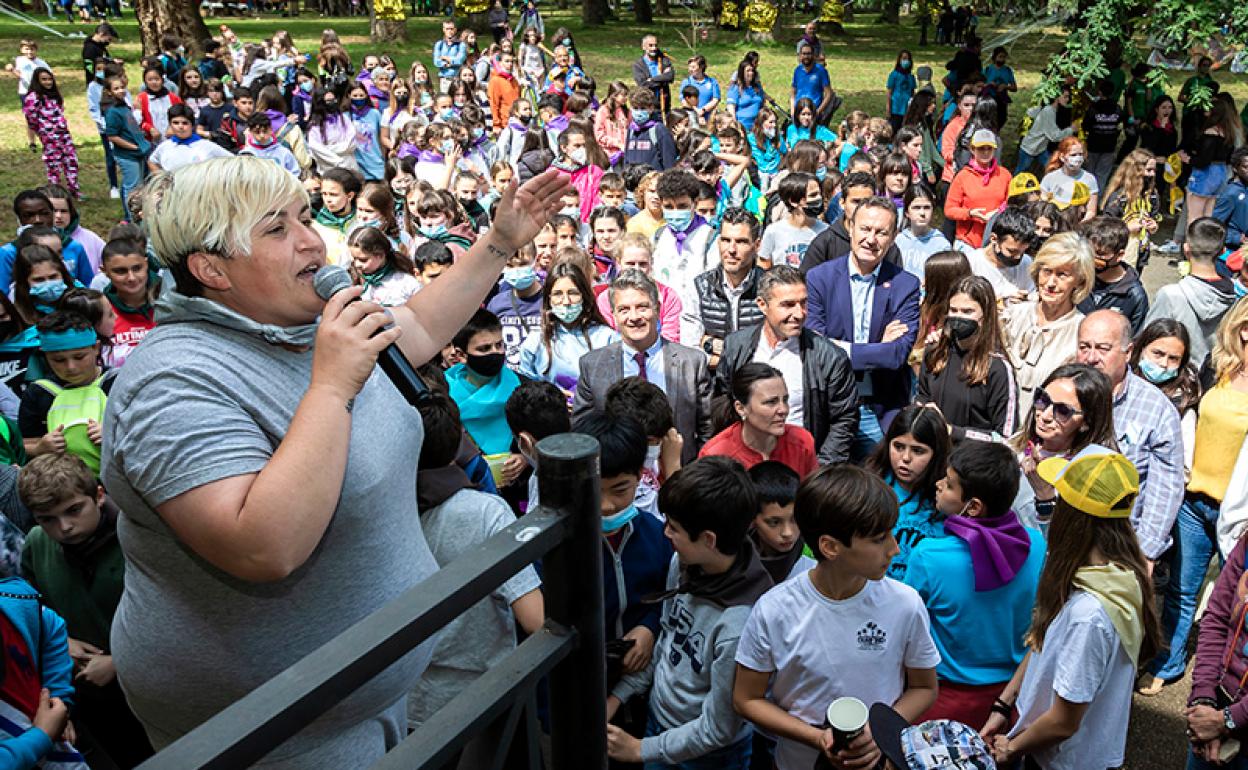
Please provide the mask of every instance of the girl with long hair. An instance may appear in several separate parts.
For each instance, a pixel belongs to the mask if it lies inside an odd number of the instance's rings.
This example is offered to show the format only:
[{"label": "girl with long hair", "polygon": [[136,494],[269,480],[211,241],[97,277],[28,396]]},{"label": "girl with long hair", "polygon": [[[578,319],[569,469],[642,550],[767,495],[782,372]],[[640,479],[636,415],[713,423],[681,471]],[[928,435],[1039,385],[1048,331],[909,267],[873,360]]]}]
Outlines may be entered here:
[{"label": "girl with long hair", "polygon": [[952,245],[942,232],[931,225],[938,206],[935,193],[924,183],[915,183],[908,188],[902,200],[902,228],[894,241],[902,257],[903,267],[923,282],[925,278],[925,267],[928,260],[938,253],[953,249]]},{"label": "girl with long hair", "polygon": [[351,271],[358,284],[365,286],[361,298],[387,307],[402,305],[423,286],[415,274],[415,268],[411,259],[400,250],[395,249],[390,239],[379,228],[361,227],[352,232],[348,239],[347,244],[351,259]]},{"label": "girl with long hair", "polygon": [[1170,198],[1169,185],[1164,176],[1165,160],[1178,149],[1179,135],[1176,117],[1176,107],[1172,98],[1163,94],[1154,101],[1142,121],[1138,123],[1139,148],[1149,152],[1161,162],[1157,163],[1155,185],[1163,205],[1168,206]]},{"label": "girl with long hair", "polygon": [[916,181],[911,160],[903,153],[895,151],[885,156],[877,172],[877,187],[882,195],[892,201],[898,210],[898,222],[903,221],[905,208],[905,197],[912,184]]},{"label": "girl with long hair", "polygon": [[356,215],[352,225],[353,230],[362,227],[376,229],[389,239],[394,249],[401,252],[410,252],[411,236],[402,229],[398,220],[395,198],[388,184],[384,182],[367,182],[356,197]]},{"label": "girl with long hair", "polygon": [[804,97],[795,102],[793,118],[785,133],[786,144],[792,147],[799,141],[810,140],[832,144],[837,140],[837,135],[825,126],[816,123],[816,105],[810,98]]},{"label": "girl with long hair", "polygon": [[580,267],[560,261],[552,267],[543,288],[541,329],[532,330],[521,345],[519,373],[529,378],[551,382],[560,388],[571,403],[579,376],[579,361],[583,354],[612,343],[618,336],[606,323],[597,308],[589,279]]},{"label": "girl with long hair", "polygon": [[408,124],[413,122],[424,123],[425,119],[418,106],[415,92],[404,78],[395,78],[391,86],[391,98],[382,116],[381,127],[381,140],[384,152],[388,154],[393,153],[404,128]]},{"label": "girl with long hair", "polygon": [[1178,559],[1165,594],[1162,623],[1168,650],[1147,666],[1148,675],[1140,680],[1141,691],[1155,695],[1163,685],[1182,678],[1187,662],[1187,642],[1209,561],[1218,550],[1219,520],[1223,504],[1244,494],[1231,486],[1234,469],[1243,461],[1245,440],[1248,435],[1248,300],[1241,298],[1226,312],[1218,326],[1211,361],[1216,383],[1200,399],[1196,425],[1189,483],[1176,520]]},{"label": "girl with long hair", "polygon": [[594,115],[593,135],[600,147],[607,153],[610,165],[614,165],[622,155],[626,138],[630,117],[628,105],[629,86],[622,81],[616,80],[609,83],[607,95]]},{"label": "girl with long hair", "polygon": [[943,173],[944,160],[937,146],[933,118],[937,108],[937,103],[934,94],[924,91],[919,91],[912,98],[902,123],[902,128],[910,128],[918,132],[923,138],[922,148],[918,160],[921,175],[928,185],[934,187]]},{"label": "girl with long hair", "polygon": [[1090,193],[1090,198],[1087,204],[1084,219],[1089,219],[1096,215],[1099,206],[1100,192],[1095,176],[1083,168],[1086,158],[1086,147],[1078,137],[1070,136],[1060,141],[1045,167],[1046,172],[1041,181],[1041,191],[1047,201],[1070,201],[1073,197],[1075,182],[1081,182],[1087,186]]},{"label": "girl with long hair", "polygon": [[943,522],[935,507],[936,483],[945,476],[947,459],[951,449],[949,426],[938,409],[922,404],[910,404],[895,416],[884,437],[866,461],[866,468],[878,475],[889,485],[898,499],[899,515],[892,531],[900,549],[889,566],[888,575],[898,581],[904,577],[911,552],[924,538],[944,536]]},{"label": "girl with long hair", "polygon": [[758,74],[757,61],[751,62],[748,57],[739,64],[735,79],[729,89],[727,100],[728,114],[738,122],[746,132],[751,131],[767,97]]},{"label": "girl with long hair", "polygon": [[995,295],[989,282],[981,276],[968,276],[958,281],[950,292],[947,313],[942,331],[936,343],[926,348],[918,380],[916,401],[936,404],[948,421],[953,439],[973,438],[990,441],[994,436],[1013,436],[1017,418],[1016,390],[1012,366],[1008,360]]},{"label": "girl with long hair", "polygon": [[358,165],[355,159],[356,133],[350,120],[344,115],[339,97],[333,90],[317,89],[312,94],[307,123],[307,149],[321,175],[334,168],[346,168],[358,172]]},{"label": "girl with long hair", "polygon": [[917,85],[916,79],[913,73],[913,56],[909,50],[903,48],[898,54],[893,68],[889,73],[886,84],[886,89],[889,106],[889,121],[894,134],[902,127],[909,103],[915,92]]},{"label": "girl with long hair", "polygon": [[932,255],[925,260],[922,282],[924,291],[920,307],[920,323],[915,348],[911,355],[911,361],[917,370],[924,346],[936,343],[943,328],[948,309],[948,301],[953,288],[962,278],[972,275],[971,267],[965,255],[960,251],[949,249]]},{"label": "girl with long hair", "polygon": [[[992,740],[993,757],[1003,768],[1025,756],[1031,765],[1040,768],[1068,767],[1074,759],[1079,767],[1116,767],[1123,764],[1132,686],[1139,663],[1149,660],[1162,644],[1153,598],[1151,568],[1140,550],[1129,516],[1139,490],[1139,475],[1125,456],[1100,445],[1072,460],[1047,460],[1040,473],[1057,487],[1058,496],[1048,536],[1047,556],[1038,584],[1031,628],[1025,641],[1030,650],[1001,695],[981,733]],[[1019,720],[1006,734],[1010,712],[1016,708]]]},{"label": "girl with long hair", "polygon": [[32,325],[45,315],[53,311],[56,303],[68,288],[75,285],[74,280],[59,255],[49,247],[35,243],[19,249],[14,265],[14,280],[13,295],[14,305],[26,323]]},{"label": "girl with long hair", "polygon": [[753,128],[747,136],[752,156],[760,174],[761,188],[765,193],[770,191],[770,179],[779,171],[781,159],[785,152],[784,141],[779,131],[779,123],[775,112],[768,107],[760,109],[753,124]]},{"label": "girl with long hair", "polygon": [[198,119],[200,108],[209,103],[206,84],[200,71],[194,67],[184,67],[177,75],[178,96],[191,108]]},{"label": "girl with long hair", "polygon": [[64,108],[64,101],[52,72],[41,66],[32,73],[30,88],[22,100],[22,111],[28,126],[39,138],[43,146],[43,160],[49,184],[62,184],[75,198],[79,198],[78,167],[77,154],[69,129]]},{"label": "girl with long hair", "polygon": [[[1134,261],[1137,271],[1142,271],[1150,258],[1151,236],[1157,231],[1162,215],[1161,203],[1156,187],[1158,159],[1146,150],[1134,149],[1126,156],[1110,178],[1103,196],[1102,215],[1120,218],[1125,222],[1134,245],[1128,247],[1128,261]],[[1132,252],[1135,256],[1134,260],[1130,259]]]},{"label": "girl with long hair", "polygon": [[1190,159],[1192,172],[1189,178],[1186,193],[1185,209],[1189,223],[1211,214],[1218,193],[1228,177],[1228,165],[1231,153],[1242,141],[1243,130],[1239,117],[1225,100],[1215,98],[1213,105],[1204,123],[1203,130],[1196,140]]}]

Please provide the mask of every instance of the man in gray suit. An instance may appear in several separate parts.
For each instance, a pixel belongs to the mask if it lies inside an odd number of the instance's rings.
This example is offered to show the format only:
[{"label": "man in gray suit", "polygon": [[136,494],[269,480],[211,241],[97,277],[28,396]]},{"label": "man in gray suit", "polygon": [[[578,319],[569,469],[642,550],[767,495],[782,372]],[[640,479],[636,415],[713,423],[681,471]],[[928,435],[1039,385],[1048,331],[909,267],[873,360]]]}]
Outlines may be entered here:
[{"label": "man in gray suit", "polygon": [[658,386],[667,396],[672,409],[675,427],[683,439],[682,463],[694,461],[701,447],[711,436],[710,400],[712,384],[705,356],[701,351],[663,339],[658,330],[659,295],[655,283],[641,271],[630,269],[621,272],[608,288],[608,296],[622,341],[589,352],[582,356],[573,409],[573,421],[590,410],[605,410],[607,390],[622,378],[637,376]]}]

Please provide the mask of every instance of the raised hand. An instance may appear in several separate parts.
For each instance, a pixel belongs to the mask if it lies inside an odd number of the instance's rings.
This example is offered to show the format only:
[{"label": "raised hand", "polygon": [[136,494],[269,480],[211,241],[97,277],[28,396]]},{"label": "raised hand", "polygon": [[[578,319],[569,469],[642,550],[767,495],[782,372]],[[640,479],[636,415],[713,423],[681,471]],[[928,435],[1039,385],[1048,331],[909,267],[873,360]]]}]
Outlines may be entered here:
[{"label": "raised hand", "polygon": [[554,169],[549,169],[518,187],[514,179],[504,191],[498,203],[491,231],[492,236],[498,240],[501,248],[512,254],[534,238],[549,219],[561,207],[560,198],[571,188],[568,177]]}]

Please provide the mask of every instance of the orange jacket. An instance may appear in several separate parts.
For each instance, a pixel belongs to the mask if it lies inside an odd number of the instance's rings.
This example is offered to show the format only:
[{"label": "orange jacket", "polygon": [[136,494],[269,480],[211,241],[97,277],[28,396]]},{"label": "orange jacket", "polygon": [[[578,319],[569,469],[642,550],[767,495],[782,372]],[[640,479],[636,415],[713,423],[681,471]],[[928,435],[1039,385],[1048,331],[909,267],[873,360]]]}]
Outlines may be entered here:
[{"label": "orange jacket", "polygon": [[982,175],[968,166],[957,172],[947,193],[944,210],[946,218],[956,222],[956,238],[976,248],[981,247],[986,222],[972,217],[969,212],[973,209],[983,209],[990,215],[998,211],[1006,202],[1012,174],[999,163],[990,176],[988,184],[984,184]]},{"label": "orange jacket", "polygon": [[503,75],[495,71],[491,76],[487,86],[488,100],[490,105],[492,124],[495,131],[500,131],[507,124],[512,104],[521,95],[521,88],[519,82],[513,77]]}]

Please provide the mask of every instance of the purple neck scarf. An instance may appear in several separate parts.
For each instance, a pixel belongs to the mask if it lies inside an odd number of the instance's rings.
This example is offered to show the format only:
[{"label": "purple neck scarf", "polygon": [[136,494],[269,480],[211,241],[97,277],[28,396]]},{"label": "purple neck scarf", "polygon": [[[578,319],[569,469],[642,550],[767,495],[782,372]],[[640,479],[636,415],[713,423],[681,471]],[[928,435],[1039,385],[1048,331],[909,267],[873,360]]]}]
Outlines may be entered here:
[{"label": "purple neck scarf", "polygon": [[417,155],[418,160],[421,161],[435,163],[442,163],[444,160],[444,156],[440,154],[425,150],[421,150]]},{"label": "purple neck scarf", "polygon": [[520,134],[527,134],[528,129],[527,125],[515,119],[510,119],[508,126],[514,131]]},{"label": "purple neck scarf", "polygon": [[668,226],[676,241],[678,253],[678,255],[683,254],[685,243],[689,236],[698,230],[701,225],[705,224],[705,220],[699,215],[695,214],[692,219],[688,227],[683,231],[678,231]]},{"label": "purple neck scarf", "polygon": [[270,119],[271,131],[275,134],[280,131],[287,121],[285,115],[279,111],[275,110],[265,110],[264,114]]},{"label": "purple neck scarf", "polygon": [[993,590],[1010,582],[1025,563],[1030,553],[1031,542],[1028,533],[1019,521],[1015,512],[1011,510],[1002,516],[994,518],[975,518],[958,515],[948,517],[945,522],[946,531],[966,542],[970,549],[975,579],[975,591],[980,592]]},{"label": "purple neck scarf", "polygon": [[569,119],[567,115],[561,115],[556,116],[546,123],[546,129],[550,131],[562,132],[564,130],[568,127]]},{"label": "purple neck scarf", "polygon": [[652,118],[644,123],[639,124],[630,119],[629,124],[629,129],[634,132],[648,129],[656,123],[656,120]]}]

